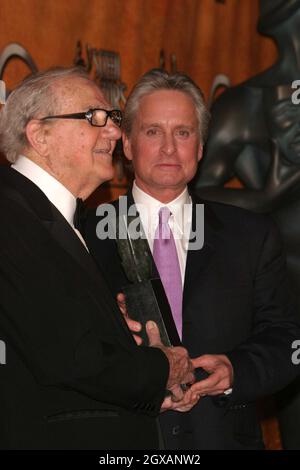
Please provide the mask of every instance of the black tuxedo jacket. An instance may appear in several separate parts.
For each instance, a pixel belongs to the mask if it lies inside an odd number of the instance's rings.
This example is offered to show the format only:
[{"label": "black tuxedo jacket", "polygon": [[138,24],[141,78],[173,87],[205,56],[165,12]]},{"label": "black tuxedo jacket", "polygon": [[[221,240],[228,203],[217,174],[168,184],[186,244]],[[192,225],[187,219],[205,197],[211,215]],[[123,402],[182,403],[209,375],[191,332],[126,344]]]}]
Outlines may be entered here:
[{"label": "black tuxedo jacket", "polygon": [[[300,331],[288,290],[283,250],[276,227],[268,218],[231,206],[205,201],[204,232],[204,247],[196,251],[188,251],[184,284],[183,305],[183,344],[193,358],[204,354],[227,354],[232,363],[234,371],[234,382],[233,393],[229,399],[205,397],[188,413],[170,412],[163,413],[160,418],[167,449],[254,449],[263,447],[261,432],[257,418],[255,401],[282,388],[299,373],[297,366],[292,364],[292,342],[299,337]],[[96,236],[96,227],[99,219],[94,212],[88,218],[85,235],[90,251],[105,273],[114,295],[128,282],[121,267],[114,240],[99,240]],[[194,198],[192,227],[195,231],[195,213],[196,203],[204,203]],[[133,203],[132,193],[128,193],[128,206]],[[118,208],[118,201],[113,204]]]},{"label": "black tuxedo jacket", "polygon": [[168,375],[168,362],[164,354],[157,348],[137,348],[104,279],[92,258],[70,226],[37,186],[13,169],[0,168],[0,338],[6,344],[6,365],[0,365],[0,449],[133,449],[158,448],[157,416],[163,398]]}]

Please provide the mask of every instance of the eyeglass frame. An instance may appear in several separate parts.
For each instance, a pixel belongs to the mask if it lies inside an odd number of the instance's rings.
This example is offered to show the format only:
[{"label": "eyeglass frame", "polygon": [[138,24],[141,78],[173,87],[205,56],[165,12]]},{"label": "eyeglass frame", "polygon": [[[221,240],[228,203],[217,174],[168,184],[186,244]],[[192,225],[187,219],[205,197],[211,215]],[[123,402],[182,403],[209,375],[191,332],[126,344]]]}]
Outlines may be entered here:
[{"label": "eyeglass frame", "polygon": [[[101,108],[90,108],[88,111],[79,113],[75,113],[59,115],[46,116],[38,120],[43,121],[49,119],[86,119],[92,127],[105,127],[107,123],[108,118],[110,118],[114,124],[115,124],[119,127],[121,127],[122,119],[122,114],[121,110],[118,109],[108,110]],[[106,114],[105,123],[102,125],[93,124],[92,120],[93,114],[96,111],[104,111]],[[119,122],[115,122],[113,118],[113,113],[114,113],[118,112],[121,118]]]}]

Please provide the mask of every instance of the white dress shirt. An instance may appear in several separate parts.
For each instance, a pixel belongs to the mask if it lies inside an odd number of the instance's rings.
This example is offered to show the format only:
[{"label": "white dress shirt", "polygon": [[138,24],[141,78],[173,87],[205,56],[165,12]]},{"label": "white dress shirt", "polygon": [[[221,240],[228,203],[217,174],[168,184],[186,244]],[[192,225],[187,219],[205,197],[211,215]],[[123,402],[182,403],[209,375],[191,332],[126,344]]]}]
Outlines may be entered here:
[{"label": "white dress shirt", "polygon": [[24,155],[20,155],[15,163],[11,167],[33,182],[40,189],[63,216],[70,225],[86,248],[87,249],[84,239],[78,230],[74,228],[73,219],[76,207],[76,199],[74,195],[56,179],[38,165]]},{"label": "white dress shirt", "polygon": [[175,241],[180,268],[182,282],[182,286],[184,283],[185,271],[188,247],[192,220],[192,207],[191,198],[188,192],[187,188],[174,200],[166,204],[164,204],[143,191],[137,185],[134,181],[132,192],[135,203],[140,216],[141,222],[152,253],[153,253],[153,242],[158,224],[158,215],[161,207],[168,207],[171,213],[169,224],[173,234]]}]

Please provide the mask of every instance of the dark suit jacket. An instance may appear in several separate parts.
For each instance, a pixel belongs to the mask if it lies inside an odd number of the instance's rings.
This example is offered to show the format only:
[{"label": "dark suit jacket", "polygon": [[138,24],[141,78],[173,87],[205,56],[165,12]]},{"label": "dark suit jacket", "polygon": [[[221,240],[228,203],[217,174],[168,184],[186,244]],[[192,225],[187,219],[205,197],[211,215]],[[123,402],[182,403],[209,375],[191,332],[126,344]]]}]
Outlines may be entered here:
[{"label": "dark suit jacket", "polygon": [[7,449],[132,449],[159,448],[156,417],[163,399],[169,368],[165,355],[158,349],[137,347],[99,270],[71,227],[36,185],[11,168],[0,168],[0,339],[6,343],[6,365],[0,365],[0,448]]},{"label": "dark suit jacket", "polygon": [[[184,284],[183,307],[183,344],[193,358],[204,354],[227,354],[232,363],[234,371],[234,390],[229,399],[205,397],[188,413],[171,412],[163,413],[160,418],[167,449],[254,449],[263,447],[262,437],[256,414],[256,400],[282,388],[298,374],[298,368],[291,363],[292,341],[300,337],[300,329],[295,318],[294,309],[288,292],[283,250],[276,227],[267,217],[223,204],[205,202],[205,240],[202,250],[188,252]],[[88,245],[100,268],[104,270],[112,290],[115,294],[128,282],[121,267],[114,240],[99,240],[95,235],[95,228],[100,219],[93,212],[88,219],[85,235]],[[195,231],[195,205],[198,201],[194,197],[192,226]],[[132,194],[128,194],[128,204],[133,203]]]}]

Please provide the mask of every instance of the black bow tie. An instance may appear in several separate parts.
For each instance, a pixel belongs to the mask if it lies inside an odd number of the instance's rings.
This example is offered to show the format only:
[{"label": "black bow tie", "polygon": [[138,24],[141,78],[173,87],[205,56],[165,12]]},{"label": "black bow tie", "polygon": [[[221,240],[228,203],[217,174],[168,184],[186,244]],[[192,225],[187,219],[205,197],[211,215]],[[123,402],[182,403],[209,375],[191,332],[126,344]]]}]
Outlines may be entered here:
[{"label": "black bow tie", "polygon": [[79,230],[81,234],[83,234],[85,222],[87,214],[87,209],[84,204],[82,199],[77,197],[76,202],[76,207],[73,219],[74,227],[78,230]]}]

